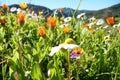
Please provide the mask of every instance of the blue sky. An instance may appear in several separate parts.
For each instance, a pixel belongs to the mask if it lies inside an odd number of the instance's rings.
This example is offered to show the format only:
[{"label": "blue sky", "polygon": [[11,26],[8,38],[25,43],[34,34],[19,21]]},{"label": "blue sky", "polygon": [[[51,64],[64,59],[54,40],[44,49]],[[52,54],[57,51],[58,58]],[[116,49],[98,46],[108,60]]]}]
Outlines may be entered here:
[{"label": "blue sky", "polygon": [[[9,4],[9,5],[12,4],[18,4],[23,2],[39,5],[44,6],[49,8],[52,9],[63,7],[69,7],[75,9],[76,9],[78,4],[79,0],[0,0],[0,5],[4,3]],[[83,9],[90,10],[98,10],[104,8],[109,7],[116,4],[120,3],[120,0],[82,0],[82,2],[80,6],[79,10]]]}]

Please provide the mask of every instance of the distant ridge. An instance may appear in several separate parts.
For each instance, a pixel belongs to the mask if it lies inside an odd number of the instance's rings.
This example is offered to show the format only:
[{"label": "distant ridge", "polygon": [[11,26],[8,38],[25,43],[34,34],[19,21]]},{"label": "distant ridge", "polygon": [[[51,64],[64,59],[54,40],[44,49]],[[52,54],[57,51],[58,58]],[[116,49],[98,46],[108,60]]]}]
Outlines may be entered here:
[{"label": "distant ridge", "polygon": [[[96,11],[92,10],[78,10],[78,11],[77,15],[81,13],[86,13],[87,17],[90,17],[95,16],[97,18],[104,18],[110,16],[120,17],[120,3],[115,5],[114,5],[110,7],[102,9]],[[34,10],[37,14],[39,11],[43,11],[44,12],[44,16],[46,17],[50,15],[53,15],[53,13],[56,9],[54,9],[52,10],[46,7],[37,5],[29,4],[28,5],[29,10],[33,11],[31,10]],[[63,14],[65,17],[70,16],[72,16],[75,10],[71,8],[62,8],[64,9],[64,13]],[[15,4],[9,6],[11,9],[11,7],[15,7],[19,8],[19,5]],[[63,16],[59,13],[59,9],[57,9],[58,14],[59,17]]]}]

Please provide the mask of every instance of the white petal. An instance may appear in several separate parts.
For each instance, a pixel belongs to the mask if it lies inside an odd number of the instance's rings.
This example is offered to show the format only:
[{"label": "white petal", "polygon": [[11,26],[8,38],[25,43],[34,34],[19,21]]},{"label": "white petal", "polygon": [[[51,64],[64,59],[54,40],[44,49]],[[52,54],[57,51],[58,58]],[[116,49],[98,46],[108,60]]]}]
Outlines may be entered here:
[{"label": "white petal", "polygon": [[73,49],[80,46],[77,45],[75,44],[67,44],[62,47],[65,49]]},{"label": "white petal", "polygon": [[57,47],[52,47],[51,51],[49,55],[50,56],[52,56],[61,49],[61,46],[55,46]]}]

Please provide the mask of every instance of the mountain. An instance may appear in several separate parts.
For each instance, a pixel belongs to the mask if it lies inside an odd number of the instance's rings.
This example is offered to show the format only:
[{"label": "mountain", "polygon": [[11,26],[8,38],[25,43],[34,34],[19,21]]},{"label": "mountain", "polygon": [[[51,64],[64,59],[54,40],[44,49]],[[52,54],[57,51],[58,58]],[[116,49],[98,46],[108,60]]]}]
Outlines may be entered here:
[{"label": "mountain", "polygon": [[110,16],[119,17],[120,17],[120,3],[115,5],[114,5],[110,7],[99,10],[90,12],[87,12],[87,16],[94,16],[98,18],[105,18]]},{"label": "mountain", "polygon": [[[95,11],[93,10],[78,10],[77,14],[75,16],[81,13],[86,13],[87,17],[90,17],[95,16],[97,18],[104,18],[110,16],[120,17],[120,3],[115,5],[114,5],[110,7]],[[34,10],[37,14],[39,11],[43,11],[45,17],[48,17],[49,15],[53,15],[54,11],[57,10],[58,16],[61,17],[62,15],[59,11],[59,9],[54,9],[52,10],[46,7],[37,5],[29,4],[28,3],[28,8],[30,11]],[[73,15],[75,10],[71,8],[65,8],[67,7],[63,8],[64,12],[63,14],[65,17],[72,16]],[[11,9],[11,7],[15,7],[19,8],[19,5],[15,4],[9,6]]]},{"label": "mountain", "polygon": [[[38,14],[39,11],[43,11],[44,14],[42,14],[46,17],[52,14],[53,12],[53,11],[46,7],[37,5],[29,4],[28,5],[28,9],[31,11],[35,10],[33,11]],[[10,8],[13,7],[19,8],[19,5],[15,4],[9,6]]]}]

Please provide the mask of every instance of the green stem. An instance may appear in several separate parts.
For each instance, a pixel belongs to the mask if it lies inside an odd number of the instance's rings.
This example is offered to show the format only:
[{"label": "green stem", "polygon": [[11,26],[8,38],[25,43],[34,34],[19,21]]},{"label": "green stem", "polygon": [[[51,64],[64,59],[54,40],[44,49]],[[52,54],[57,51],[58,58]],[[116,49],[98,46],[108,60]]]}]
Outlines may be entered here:
[{"label": "green stem", "polygon": [[68,51],[67,58],[67,67],[68,71],[67,75],[67,79],[70,80],[70,58],[69,53]]}]

